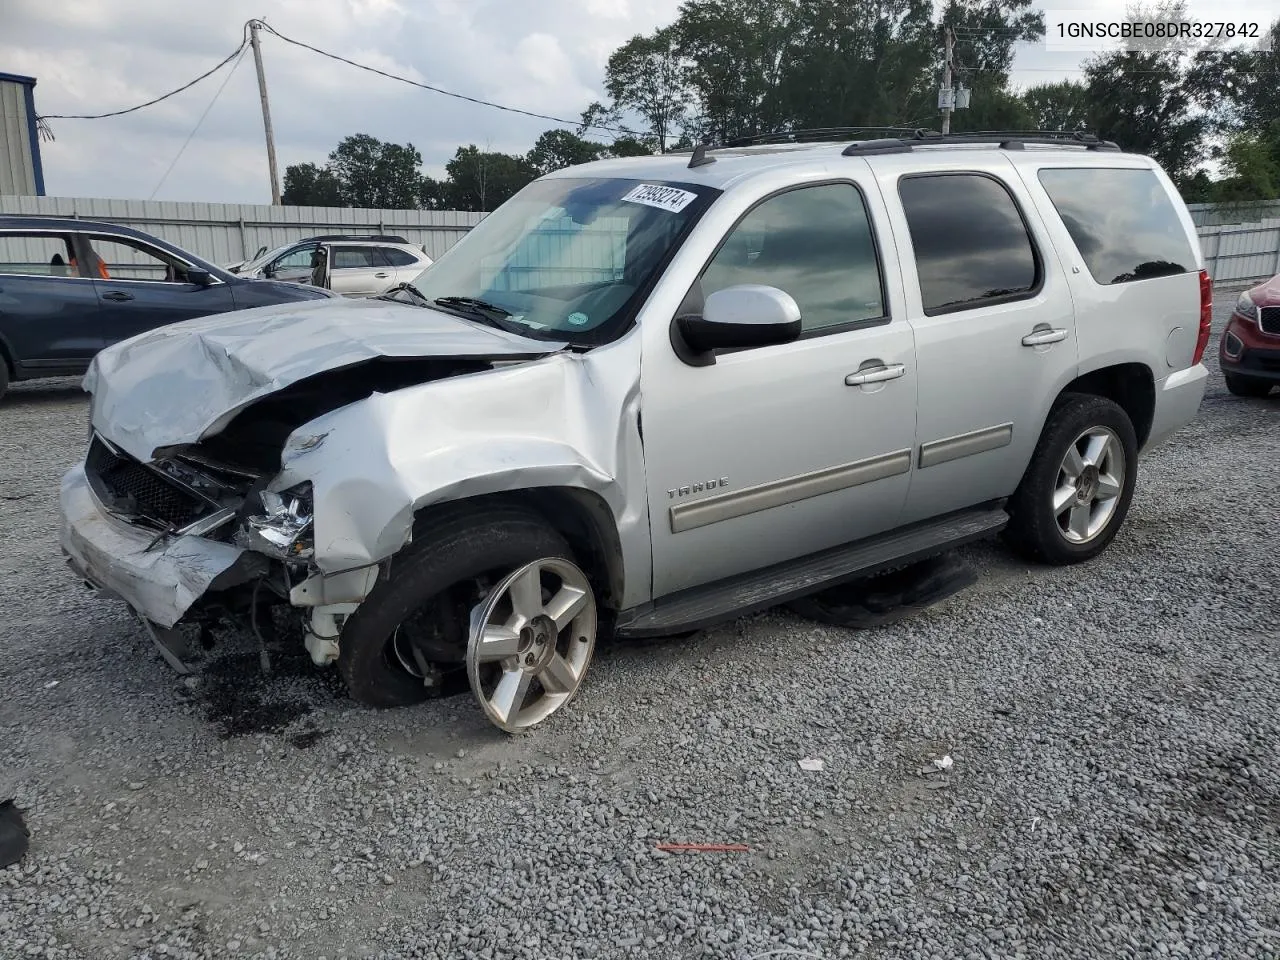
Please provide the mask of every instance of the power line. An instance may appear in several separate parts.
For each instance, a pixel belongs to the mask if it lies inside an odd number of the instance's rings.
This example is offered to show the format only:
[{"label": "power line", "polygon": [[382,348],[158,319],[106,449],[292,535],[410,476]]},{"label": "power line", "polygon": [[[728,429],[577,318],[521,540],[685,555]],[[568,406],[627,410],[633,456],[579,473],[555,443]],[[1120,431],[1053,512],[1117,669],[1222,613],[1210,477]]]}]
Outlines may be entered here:
[{"label": "power line", "polygon": [[[368,72],[436,93],[468,102],[504,111],[572,126],[579,126],[580,122],[534,112],[458,93],[433,85],[417,81],[357,62],[284,35],[263,21],[260,27],[285,42]],[[588,124],[589,128],[604,130],[615,133],[626,134],[626,129],[598,124]]]},{"label": "power line", "polygon": [[217,101],[240,65],[243,60],[245,47],[242,43],[240,50],[240,54],[225,77],[207,106],[192,129],[148,198],[148,200],[153,199],[163,185]]},{"label": "power line", "polygon": [[36,119],[40,120],[65,119],[101,119],[125,115],[159,103],[176,95],[192,87],[221,69],[242,53],[247,42],[246,36],[242,34],[242,39],[238,47],[211,69],[178,88],[146,102],[132,107],[100,114],[90,115],[42,115]]}]

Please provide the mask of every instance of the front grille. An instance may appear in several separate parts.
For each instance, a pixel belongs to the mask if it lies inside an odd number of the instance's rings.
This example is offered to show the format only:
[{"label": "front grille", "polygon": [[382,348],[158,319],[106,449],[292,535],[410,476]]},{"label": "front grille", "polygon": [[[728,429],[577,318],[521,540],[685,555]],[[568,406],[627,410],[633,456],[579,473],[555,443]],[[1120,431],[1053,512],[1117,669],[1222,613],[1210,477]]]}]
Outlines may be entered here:
[{"label": "front grille", "polygon": [[1260,326],[1263,332],[1275,335],[1280,335],[1280,305],[1260,308]]},{"label": "front grille", "polygon": [[158,529],[181,528],[193,522],[211,510],[211,505],[124,453],[117,453],[95,435],[91,442],[85,465],[86,475],[97,496],[110,511],[145,523]]}]

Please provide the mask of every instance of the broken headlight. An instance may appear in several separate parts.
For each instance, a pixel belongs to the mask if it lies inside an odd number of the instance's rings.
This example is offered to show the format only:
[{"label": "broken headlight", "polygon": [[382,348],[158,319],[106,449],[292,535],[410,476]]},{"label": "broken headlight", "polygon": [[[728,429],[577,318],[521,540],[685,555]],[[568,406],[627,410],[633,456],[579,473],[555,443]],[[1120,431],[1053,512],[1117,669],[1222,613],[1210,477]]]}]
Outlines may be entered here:
[{"label": "broken headlight", "polygon": [[314,550],[312,487],[309,481],[279,493],[265,490],[256,493],[261,509],[249,512],[236,537],[241,546],[280,560],[304,560],[313,556]]}]

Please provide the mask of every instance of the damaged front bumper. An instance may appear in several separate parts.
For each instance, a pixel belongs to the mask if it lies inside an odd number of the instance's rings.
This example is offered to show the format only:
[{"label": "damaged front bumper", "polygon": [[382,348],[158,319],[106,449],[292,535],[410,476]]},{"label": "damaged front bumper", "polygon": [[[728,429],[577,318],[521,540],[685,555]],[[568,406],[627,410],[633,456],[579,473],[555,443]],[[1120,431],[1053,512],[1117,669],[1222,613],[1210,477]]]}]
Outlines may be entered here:
[{"label": "damaged front bumper", "polygon": [[189,535],[157,543],[155,533],[117,521],[101,506],[91,490],[82,463],[69,471],[63,478],[60,495],[62,519],[61,546],[70,566],[81,578],[99,590],[124,601],[141,616],[162,627],[173,627],[201,596],[261,578],[269,572],[269,560],[235,545]]}]

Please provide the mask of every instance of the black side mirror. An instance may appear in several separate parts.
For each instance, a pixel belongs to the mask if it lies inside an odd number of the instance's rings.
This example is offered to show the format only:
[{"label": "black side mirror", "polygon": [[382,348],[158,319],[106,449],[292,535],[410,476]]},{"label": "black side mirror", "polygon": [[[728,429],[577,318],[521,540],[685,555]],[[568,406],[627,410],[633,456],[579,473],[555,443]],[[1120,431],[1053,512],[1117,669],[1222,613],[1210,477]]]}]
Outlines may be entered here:
[{"label": "black side mirror", "polygon": [[214,279],[212,274],[206,270],[195,268],[187,269],[187,276],[188,282],[202,287],[206,287],[212,284]]},{"label": "black side mirror", "polygon": [[748,284],[725,288],[707,297],[700,316],[681,316],[672,321],[671,336],[673,346],[681,360],[696,367],[715,363],[715,350],[745,348],[785,343],[797,339],[802,331],[800,309],[791,295],[775,287]]}]

